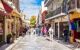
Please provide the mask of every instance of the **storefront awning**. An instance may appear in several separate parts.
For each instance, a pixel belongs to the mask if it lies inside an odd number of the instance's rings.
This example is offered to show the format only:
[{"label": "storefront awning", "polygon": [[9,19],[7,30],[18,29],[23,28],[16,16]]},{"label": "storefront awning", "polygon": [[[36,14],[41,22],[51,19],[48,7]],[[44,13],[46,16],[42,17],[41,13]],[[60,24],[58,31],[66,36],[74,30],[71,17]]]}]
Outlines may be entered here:
[{"label": "storefront awning", "polygon": [[15,7],[12,2],[8,1],[2,1],[4,7],[7,13],[11,15],[16,17],[20,17],[20,14]]},{"label": "storefront awning", "polygon": [[13,9],[13,8],[9,6],[9,5],[6,1],[2,1],[2,3],[4,7],[4,9],[5,9],[7,13],[11,13]]},{"label": "storefront awning", "polygon": [[11,14],[13,16],[20,17],[20,14],[16,9],[12,11]]},{"label": "storefront awning", "polygon": [[7,16],[9,14],[7,14],[1,1],[0,2],[0,16]]}]

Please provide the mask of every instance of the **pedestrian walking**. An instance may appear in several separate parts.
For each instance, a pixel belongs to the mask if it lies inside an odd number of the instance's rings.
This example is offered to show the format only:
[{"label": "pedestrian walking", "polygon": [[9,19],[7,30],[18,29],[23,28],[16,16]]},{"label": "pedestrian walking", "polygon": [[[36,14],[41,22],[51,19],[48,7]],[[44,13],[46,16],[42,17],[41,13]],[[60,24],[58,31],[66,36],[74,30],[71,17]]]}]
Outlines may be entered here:
[{"label": "pedestrian walking", "polygon": [[33,28],[33,35],[36,35],[36,28]]},{"label": "pedestrian walking", "polygon": [[47,30],[45,26],[44,29],[44,36],[47,36]]},{"label": "pedestrian walking", "polygon": [[30,30],[30,34],[33,35],[35,34],[35,28],[31,28]]},{"label": "pedestrian walking", "polygon": [[42,36],[44,36],[44,26],[43,28],[42,26],[41,31]]},{"label": "pedestrian walking", "polygon": [[25,26],[23,33],[26,34],[27,30]]},{"label": "pedestrian walking", "polygon": [[68,42],[68,31],[65,27],[64,29],[64,41],[67,42]]},{"label": "pedestrian walking", "polygon": [[50,39],[53,40],[53,32],[54,32],[52,27],[50,27],[49,30],[48,29]]},{"label": "pedestrian walking", "polygon": [[39,37],[40,35],[40,31],[39,27],[36,27],[36,33]]}]

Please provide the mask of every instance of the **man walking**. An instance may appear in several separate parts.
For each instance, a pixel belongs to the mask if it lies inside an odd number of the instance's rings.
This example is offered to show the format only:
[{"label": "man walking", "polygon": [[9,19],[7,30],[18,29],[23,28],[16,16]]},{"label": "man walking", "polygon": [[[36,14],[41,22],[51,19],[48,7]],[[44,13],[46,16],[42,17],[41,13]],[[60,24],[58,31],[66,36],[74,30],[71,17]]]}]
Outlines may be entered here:
[{"label": "man walking", "polygon": [[64,41],[67,42],[68,40],[68,30],[64,28]]}]

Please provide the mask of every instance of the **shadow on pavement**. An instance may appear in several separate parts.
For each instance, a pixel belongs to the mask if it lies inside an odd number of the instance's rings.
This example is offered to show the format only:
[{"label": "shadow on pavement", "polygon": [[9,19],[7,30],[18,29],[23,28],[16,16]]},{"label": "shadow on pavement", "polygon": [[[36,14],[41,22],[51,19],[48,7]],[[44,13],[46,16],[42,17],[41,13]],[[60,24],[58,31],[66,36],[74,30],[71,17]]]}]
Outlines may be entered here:
[{"label": "shadow on pavement", "polygon": [[4,50],[12,44],[6,44],[2,46],[1,45],[0,50]]}]

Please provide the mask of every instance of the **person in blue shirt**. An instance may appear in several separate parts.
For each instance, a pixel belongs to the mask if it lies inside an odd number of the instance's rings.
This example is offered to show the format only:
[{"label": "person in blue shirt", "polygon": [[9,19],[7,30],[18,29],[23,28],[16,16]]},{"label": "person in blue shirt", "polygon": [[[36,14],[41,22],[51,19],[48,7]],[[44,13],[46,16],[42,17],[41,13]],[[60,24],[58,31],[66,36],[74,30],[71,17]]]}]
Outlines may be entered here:
[{"label": "person in blue shirt", "polygon": [[37,25],[36,29],[36,33],[39,37],[40,35],[40,29]]}]

